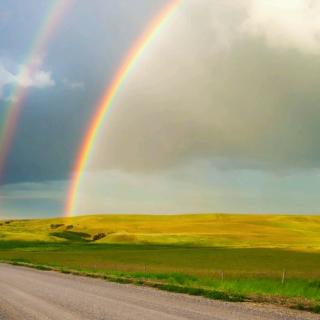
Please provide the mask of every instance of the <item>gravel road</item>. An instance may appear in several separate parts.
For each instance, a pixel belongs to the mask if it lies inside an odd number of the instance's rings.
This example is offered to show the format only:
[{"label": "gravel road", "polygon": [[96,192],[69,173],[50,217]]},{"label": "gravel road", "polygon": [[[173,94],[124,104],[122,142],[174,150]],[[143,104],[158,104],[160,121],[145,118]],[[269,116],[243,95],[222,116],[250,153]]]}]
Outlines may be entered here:
[{"label": "gravel road", "polygon": [[177,320],[188,319],[205,320],[209,319],[216,320],[240,320],[244,319],[253,320],[277,320],[320,319],[318,315],[271,306],[246,303],[233,303],[210,300],[203,298],[171,293],[145,287],[113,283],[102,280],[63,274],[50,271],[42,271],[21,267],[0,264],[0,320],[44,320],[48,319],[79,320],[99,319],[110,320]]}]

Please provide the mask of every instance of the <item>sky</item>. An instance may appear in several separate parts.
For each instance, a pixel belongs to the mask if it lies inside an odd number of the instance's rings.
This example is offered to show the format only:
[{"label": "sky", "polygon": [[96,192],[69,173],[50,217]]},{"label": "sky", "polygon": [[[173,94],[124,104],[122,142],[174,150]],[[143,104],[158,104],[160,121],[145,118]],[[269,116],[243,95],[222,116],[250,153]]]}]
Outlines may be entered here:
[{"label": "sky", "polygon": [[[318,146],[320,111],[320,5],[317,1],[299,0],[276,1],[268,0],[182,0],[163,27],[144,50],[120,88],[98,134],[82,177],[73,214],[111,213],[192,213],[215,212],[264,213],[319,213],[320,167],[320,150]],[[108,0],[74,1],[60,19],[48,42],[44,56],[30,78],[18,78],[18,71],[23,65],[45,16],[53,2],[32,0],[27,2],[3,0],[0,5],[0,125],[4,126],[6,110],[12,87],[27,87],[27,96],[24,100],[0,180],[0,217],[42,217],[62,215],[68,192],[71,173],[88,124],[101,98],[123,58],[152,19],[168,1],[160,0]]]}]

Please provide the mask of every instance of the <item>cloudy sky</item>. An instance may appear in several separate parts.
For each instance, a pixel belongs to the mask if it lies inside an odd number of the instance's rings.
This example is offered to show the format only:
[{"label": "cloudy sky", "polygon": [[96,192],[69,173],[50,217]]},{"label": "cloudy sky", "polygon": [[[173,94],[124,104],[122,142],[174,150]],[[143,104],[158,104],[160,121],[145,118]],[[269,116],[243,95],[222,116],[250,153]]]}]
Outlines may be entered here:
[{"label": "cloudy sky", "polygon": [[[320,5],[317,1],[289,0],[278,1],[266,0],[183,0],[179,6],[137,61],[118,93],[95,142],[77,197],[75,213],[141,212],[146,213],[207,212],[260,212],[319,213],[320,167],[320,149],[317,144],[320,133]],[[31,77],[22,79],[17,76],[17,71],[25,62],[32,42],[38,33],[40,23],[52,2],[32,0],[27,4],[11,0],[0,3],[0,115],[4,126],[6,106],[13,86],[28,86],[28,94],[23,104],[5,167],[1,175],[0,200],[1,215],[25,217],[61,215],[66,197],[71,169],[89,121],[106,87],[126,53],[149,22],[168,1],[158,0],[107,0],[75,1],[61,19],[50,39],[43,60]]]}]

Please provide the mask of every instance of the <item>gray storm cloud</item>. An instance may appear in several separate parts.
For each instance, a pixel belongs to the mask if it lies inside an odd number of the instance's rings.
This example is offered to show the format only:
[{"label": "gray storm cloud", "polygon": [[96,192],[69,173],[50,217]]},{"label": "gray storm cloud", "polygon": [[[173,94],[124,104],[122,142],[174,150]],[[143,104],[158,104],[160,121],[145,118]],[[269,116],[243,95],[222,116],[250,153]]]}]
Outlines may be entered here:
[{"label": "gray storm cloud", "polygon": [[94,150],[90,168],[118,169],[135,172],[152,172],[175,167],[189,162],[203,160],[211,162],[215,167],[252,168],[279,170],[286,168],[318,168],[320,163],[318,140],[320,133],[320,43],[318,35],[320,30],[320,7],[309,1],[186,1],[182,4],[150,46],[144,52],[123,85],[107,118]]}]

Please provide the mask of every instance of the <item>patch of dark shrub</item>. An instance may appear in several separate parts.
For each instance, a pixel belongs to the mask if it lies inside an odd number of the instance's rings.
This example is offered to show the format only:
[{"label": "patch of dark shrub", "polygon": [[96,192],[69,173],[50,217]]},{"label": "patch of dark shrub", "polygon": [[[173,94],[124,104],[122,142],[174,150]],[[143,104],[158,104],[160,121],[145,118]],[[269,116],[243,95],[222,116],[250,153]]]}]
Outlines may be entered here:
[{"label": "patch of dark shrub", "polygon": [[98,233],[94,235],[92,239],[94,241],[96,241],[101,239],[107,236],[106,235],[105,233]]},{"label": "patch of dark shrub", "polygon": [[50,227],[51,229],[55,229],[60,227],[65,225],[63,224],[51,224]]},{"label": "patch of dark shrub", "polygon": [[51,236],[55,236],[56,237],[61,238],[72,241],[80,241],[80,242],[84,241],[88,241],[91,236],[90,234],[82,232],[64,231],[60,232],[54,232],[50,233]]}]

